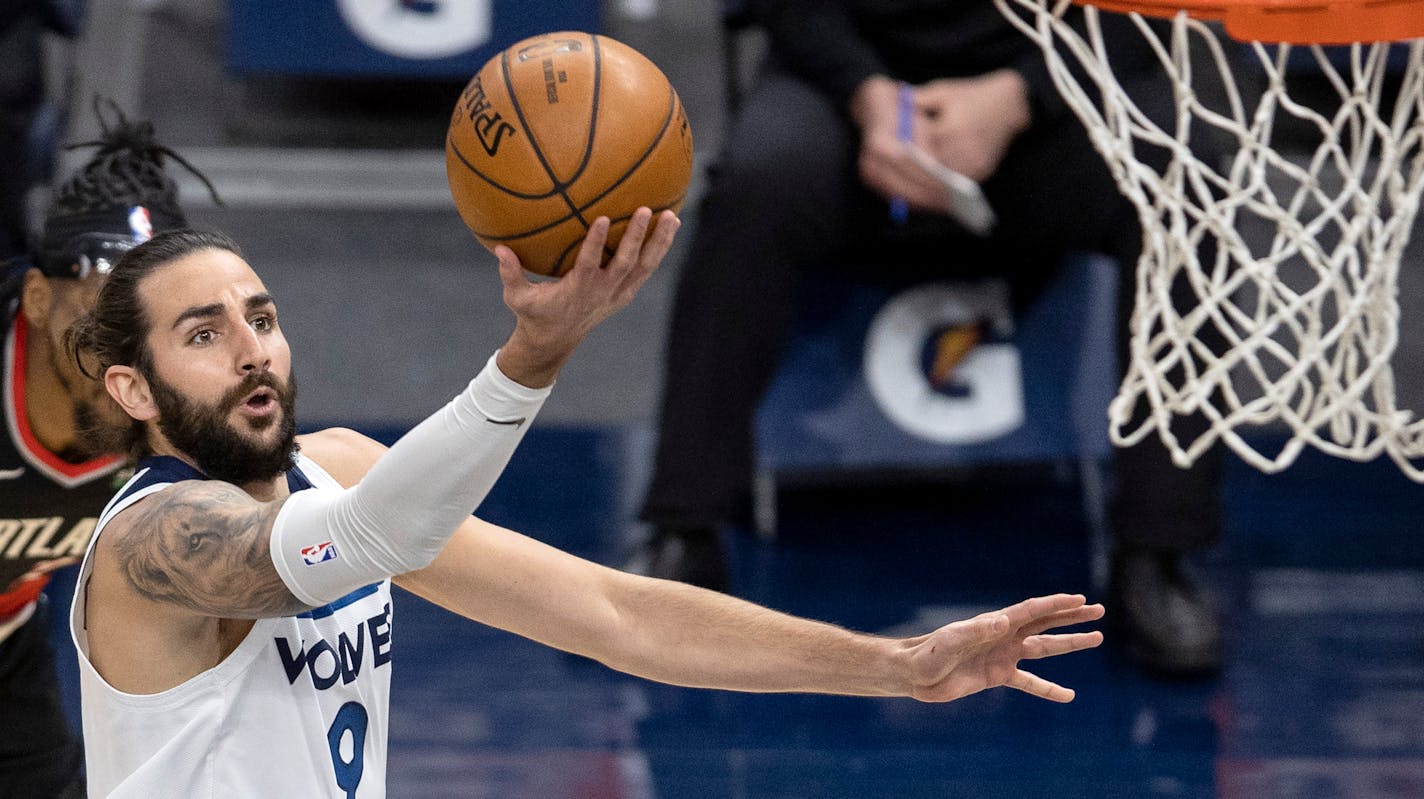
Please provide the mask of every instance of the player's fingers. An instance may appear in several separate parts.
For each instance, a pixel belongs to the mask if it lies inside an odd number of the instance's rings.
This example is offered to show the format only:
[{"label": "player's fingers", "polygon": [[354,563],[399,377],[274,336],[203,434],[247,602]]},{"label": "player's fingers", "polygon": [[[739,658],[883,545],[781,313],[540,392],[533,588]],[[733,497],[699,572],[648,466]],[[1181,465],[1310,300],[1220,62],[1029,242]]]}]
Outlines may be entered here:
[{"label": "player's fingers", "polygon": [[652,216],[651,210],[646,207],[638,207],[630,217],[622,235],[613,259],[609,261],[608,267],[624,274],[637,266],[641,249],[642,250]]},{"label": "player's fingers", "polygon": [[1039,659],[1072,653],[1099,646],[1103,640],[1102,632],[1097,631],[1092,632],[1032,636],[1024,640],[1021,659]]},{"label": "player's fingers", "polygon": [[1073,610],[1086,604],[1086,597],[1080,594],[1057,594],[1030,598],[1000,611],[1009,617],[1010,621],[1017,630],[1042,619],[1049,617],[1056,613]]},{"label": "player's fingers", "polygon": [[1006,682],[1007,686],[1047,700],[1062,703],[1071,702],[1076,696],[1074,691],[1023,670],[1017,670],[1013,676]]},{"label": "player's fingers", "polygon": [[672,210],[664,210],[651,221],[652,229],[639,255],[638,267],[635,271],[640,278],[645,278],[657,269],[671,248],[682,222]]},{"label": "player's fingers", "polygon": [[666,255],[673,245],[676,235],[682,224],[680,218],[673,210],[667,209],[659,213],[654,220],[652,234],[644,250],[645,255],[650,255],[654,261],[660,261]]},{"label": "player's fingers", "polygon": [[617,290],[616,299],[620,304],[629,302],[650,276],[655,272],[670,249],[674,235],[681,223],[674,212],[665,210],[651,219],[643,245],[630,269],[621,275]]},{"label": "player's fingers", "polygon": [[594,220],[584,238],[573,266],[565,275],[565,279],[573,275],[592,272],[602,265],[604,252],[611,223],[607,217],[601,216]]},{"label": "player's fingers", "polygon": [[503,245],[499,245],[494,248],[494,253],[497,259],[500,278],[504,288],[504,302],[512,308],[516,305],[521,292],[531,283],[524,274],[524,269],[517,255],[509,248]]},{"label": "player's fingers", "polygon": [[1020,628],[1020,632],[1025,635],[1035,635],[1057,627],[1065,627],[1101,619],[1104,615],[1105,611],[1103,606],[1099,604],[1093,604],[1051,614],[1040,618]]}]

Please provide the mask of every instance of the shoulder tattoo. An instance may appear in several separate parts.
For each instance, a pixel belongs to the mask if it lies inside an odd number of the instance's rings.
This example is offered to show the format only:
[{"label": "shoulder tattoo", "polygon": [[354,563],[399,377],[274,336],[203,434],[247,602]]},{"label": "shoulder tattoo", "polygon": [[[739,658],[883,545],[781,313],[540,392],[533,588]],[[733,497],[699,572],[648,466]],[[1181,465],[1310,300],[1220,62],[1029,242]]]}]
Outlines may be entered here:
[{"label": "shoulder tattoo", "polygon": [[151,600],[174,604],[204,615],[233,618],[258,618],[299,613],[307,607],[290,594],[271,561],[268,542],[281,502],[260,503],[235,486],[218,481],[187,481],[173,485],[137,505],[132,511],[137,514],[113,545],[123,575],[139,594]]}]

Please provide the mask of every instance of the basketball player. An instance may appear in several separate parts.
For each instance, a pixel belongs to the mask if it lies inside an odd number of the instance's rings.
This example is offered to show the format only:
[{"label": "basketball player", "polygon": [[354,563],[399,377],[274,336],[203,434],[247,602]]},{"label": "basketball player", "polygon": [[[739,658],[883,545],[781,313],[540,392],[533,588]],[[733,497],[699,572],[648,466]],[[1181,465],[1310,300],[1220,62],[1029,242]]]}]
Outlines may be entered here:
[{"label": "basketball player", "polygon": [[162,169],[167,150],[154,142],[150,126],[129,123],[120,115],[113,127],[101,116],[102,138],[92,159],[57,191],[45,218],[38,254],[12,260],[0,273],[0,334],[3,338],[3,395],[5,435],[0,438],[0,709],[0,797],[66,797],[83,795],[79,744],[72,739],[61,705],[42,592],[53,570],[76,561],[83,553],[99,513],[117,485],[114,479],[123,459],[90,446],[82,433],[114,408],[101,388],[85,378],[68,358],[63,343],[64,330],[91,305],[108,270],[122,252],[158,230],[185,225],[173,182]]},{"label": "basketball player", "polygon": [[595,221],[570,272],[558,282],[531,283],[508,248],[497,249],[506,304],[515,312],[514,331],[462,393],[388,449],[351,430],[331,429],[295,438],[292,359],[272,297],[229,238],[190,230],[162,234],[126,254],[102,289],[93,312],[71,332],[77,350],[99,368],[106,389],[132,420],[127,443],[140,460],[136,474],[105,510],[79,576],[71,626],[79,652],[90,795],[136,797],[203,795],[336,797],[383,796],[392,647],[392,582],[461,615],[651,679],[684,685],[755,691],[796,691],[949,700],[1002,684],[1054,701],[1070,701],[1074,692],[1017,668],[1018,660],[1064,654],[1100,644],[1100,632],[1048,634],[1050,628],[1096,620],[1103,610],[1078,596],[1041,597],[907,640],[876,638],[781,614],[692,586],[618,572],[574,557],[471,516],[547,397],[558,372],[585,334],[630,300],[667,253],[680,221],[669,211],[654,219],[646,207],[636,212],[608,265],[599,266],[610,222]]}]

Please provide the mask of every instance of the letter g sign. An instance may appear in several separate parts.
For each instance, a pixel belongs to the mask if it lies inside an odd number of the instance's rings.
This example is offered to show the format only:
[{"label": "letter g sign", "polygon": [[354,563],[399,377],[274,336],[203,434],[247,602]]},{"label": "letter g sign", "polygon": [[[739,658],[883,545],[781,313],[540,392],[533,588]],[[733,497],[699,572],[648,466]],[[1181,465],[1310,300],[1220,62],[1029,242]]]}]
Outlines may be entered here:
[{"label": "letter g sign", "polygon": [[408,59],[438,59],[463,53],[485,43],[490,38],[492,19],[490,0],[337,0],[336,4],[344,21],[361,40],[381,52]]},{"label": "letter g sign", "polygon": [[967,323],[979,319],[999,319],[995,326],[1011,328],[1006,285],[990,282],[978,286],[929,283],[908,289],[887,301],[872,321],[866,337],[862,368],[873,399],[888,419],[905,432],[923,439],[944,444],[978,444],[1010,433],[1023,425],[1026,416],[1021,362],[1018,350],[1010,343],[981,343],[959,366],[955,372],[970,389],[965,397],[950,397],[936,391],[920,362],[924,343],[937,327]]}]

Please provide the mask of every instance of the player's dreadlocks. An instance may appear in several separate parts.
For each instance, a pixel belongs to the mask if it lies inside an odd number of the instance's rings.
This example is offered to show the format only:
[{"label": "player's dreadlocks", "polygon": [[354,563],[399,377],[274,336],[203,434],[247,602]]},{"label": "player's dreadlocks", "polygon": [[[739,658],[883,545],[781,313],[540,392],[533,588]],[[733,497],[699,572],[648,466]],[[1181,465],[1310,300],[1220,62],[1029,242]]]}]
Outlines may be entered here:
[{"label": "player's dreadlocks", "polygon": [[[96,140],[67,145],[66,150],[97,146],[97,151],[81,170],[58,189],[47,216],[80,214],[98,208],[142,204],[155,211],[181,219],[184,215],[178,205],[176,184],[163,169],[163,158],[172,158],[202,181],[217,202],[221,203],[214,188],[204,175],[173,150],[157,142],[153,124],[148,121],[129,122],[112,100],[96,97],[94,109],[101,125],[101,137]],[[117,118],[113,125],[105,118],[102,104],[107,104]]]},{"label": "player's dreadlocks", "polygon": [[[129,234],[138,242],[155,232],[188,226],[178,202],[178,187],[164,169],[164,159],[173,159],[197,177],[220,205],[221,201],[209,180],[177,153],[156,141],[153,124],[147,121],[130,122],[111,99],[95,98],[94,111],[102,130],[99,139],[68,145],[65,149],[98,148],[89,161],[57,190],[48,209],[39,246],[37,267],[51,276],[70,277],[77,275],[66,246],[77,236],[88,233]],[[142,212],[137,218],[135,208]]]},{"label": "player's dreadlocks", "polygon": [[93,108],[102,132],[97,140],[68,145],[65,149],[99,148],[80,170],[56,190],[46,212],[41,234],[31,253],[0,262],[0,311],[7,309],[16,298],[27,270],[37,268],[49,277],[70,278],[85,275],[89,267],[82,259],[102,256],[104,243],[109,241],[108,264],[112,264],[121,252],[156,232],[188,226],[178,200],[177,186],[164,169],[165,158],[178,162],[203,182],[216,202],[222,203],[209,180],[174,151],[156,141],[153,124],[145,121],[130,122],[112,100],[95,97]]}]

